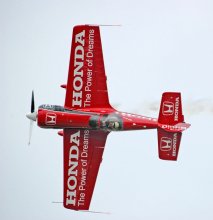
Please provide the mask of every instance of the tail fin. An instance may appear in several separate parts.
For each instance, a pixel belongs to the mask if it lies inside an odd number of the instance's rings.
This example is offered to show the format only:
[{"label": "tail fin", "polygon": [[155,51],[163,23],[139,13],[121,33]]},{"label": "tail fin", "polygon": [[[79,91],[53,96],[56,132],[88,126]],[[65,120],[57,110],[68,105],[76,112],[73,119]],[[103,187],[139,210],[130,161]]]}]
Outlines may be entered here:
[{"label": "tail fin", "polygon": [[182,113],[182,110],[181,93],[167,92],[162,94],[162,98],[159,115],[158,122],[158,145],[159,157],[160,159],[169,160],[177,160],[182,133],[185,130],[191,125],[184,122],[184,117]]}]

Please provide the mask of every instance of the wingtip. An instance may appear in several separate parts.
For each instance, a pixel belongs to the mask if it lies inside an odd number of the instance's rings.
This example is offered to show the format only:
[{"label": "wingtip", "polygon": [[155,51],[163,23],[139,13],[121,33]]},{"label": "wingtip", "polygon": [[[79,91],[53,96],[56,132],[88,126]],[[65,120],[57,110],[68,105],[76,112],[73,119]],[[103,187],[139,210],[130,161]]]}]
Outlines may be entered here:
[{"label": "wingtip", "polygon": [[120,27],[123,25],[121,24],[85,24],[88,26],[94,26],[107,27]]}]

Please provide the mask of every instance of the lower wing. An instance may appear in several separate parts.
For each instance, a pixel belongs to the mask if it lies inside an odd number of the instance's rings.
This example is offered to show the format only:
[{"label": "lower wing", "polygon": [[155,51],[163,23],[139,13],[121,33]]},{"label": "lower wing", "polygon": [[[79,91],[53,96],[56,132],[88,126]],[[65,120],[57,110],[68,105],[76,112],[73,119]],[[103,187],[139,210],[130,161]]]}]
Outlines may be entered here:
[{"label": "lower wing", "polygon": [[101,131],[97,130],[77,129],[64,129],[64,198],[63,203],[65,208],[77,210],[88,210],[89,208],[93,192],[102,157],[108,132]]}]

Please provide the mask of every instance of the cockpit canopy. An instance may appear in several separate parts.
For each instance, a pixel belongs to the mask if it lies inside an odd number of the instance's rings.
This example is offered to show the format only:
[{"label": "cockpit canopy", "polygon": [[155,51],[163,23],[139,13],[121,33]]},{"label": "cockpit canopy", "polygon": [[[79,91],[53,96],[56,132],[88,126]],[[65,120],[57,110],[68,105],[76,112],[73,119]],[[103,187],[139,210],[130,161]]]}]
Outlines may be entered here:
[{"label": "cockpit canopy", "polygon": [[97,129],[99,128],[105,130],[113,131],[117,131],[121,130],[123,126],[123,122],[119,115],[115,114],[106,114],[101,116],[95,115],[90,118],[89,124],[92,128]]},{"label": "cockpit canopy", "polygon": [[57,111],[64,112],[65,111],[64,107],[58,105],[54,105],[45,104],[41,105],[40,104],[39,108],[53,111]]}]

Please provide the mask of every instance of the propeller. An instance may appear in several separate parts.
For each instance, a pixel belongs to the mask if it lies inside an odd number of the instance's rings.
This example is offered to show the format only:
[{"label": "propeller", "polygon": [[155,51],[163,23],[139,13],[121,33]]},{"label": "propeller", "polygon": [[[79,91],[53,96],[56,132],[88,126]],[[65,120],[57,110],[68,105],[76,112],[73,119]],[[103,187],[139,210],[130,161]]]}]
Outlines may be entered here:
[{"label": "propeller", "polygon": [[32,91],[31,104],[31,112],[26,115],[26,117],[30,120],[29,135],[29,140],[28,145],[30,145],[31,138],[32,134],[33,126],[33,122],[36,121],[37,117],[37,113],[35,111],[35,106],[34,95],[34,91]]},{"label": "propeller", "polygon": [[32,114],[35,110],[34,96],[34,91],[32,91],[31,105],[31,112]]}]

